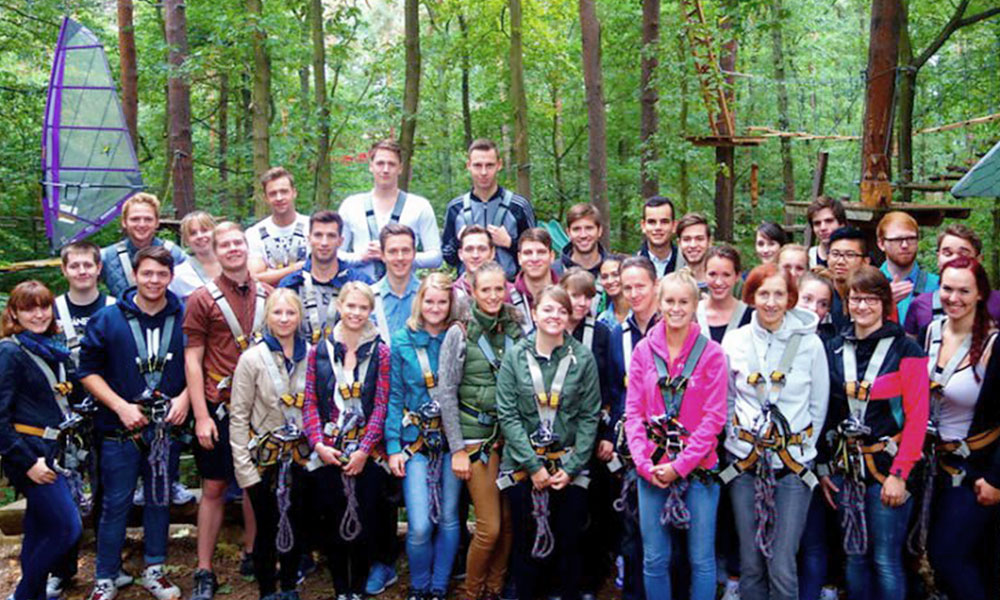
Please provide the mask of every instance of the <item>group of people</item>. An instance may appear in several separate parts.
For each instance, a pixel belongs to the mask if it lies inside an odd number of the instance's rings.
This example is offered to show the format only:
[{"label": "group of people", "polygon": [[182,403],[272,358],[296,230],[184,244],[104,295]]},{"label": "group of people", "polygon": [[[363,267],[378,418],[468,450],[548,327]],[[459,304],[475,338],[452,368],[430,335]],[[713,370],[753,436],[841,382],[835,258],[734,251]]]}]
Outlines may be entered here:
[{"label": "group of people", "polygon": [[938,589],[955,600],[996,597],[990,553],[1000,496],[1000,357],[993,353],[1000,303],[980,262],[982,242],[968,226],[950,224],[937,237],[937,274],[916,265],[919,227],[905,212],[888,213],[878,225],[877,244],[886,261],[876,269],[864,232],[849,226],[841,202],[824,197],[812,202],[807,215],[817,246],[791,244],[781,226],[764,222],[755,234],[756,266],[747,269],[734,246],[713,243],[709,220],[695,212],[678,217],[665,196],[646,199],[642,213],[643,246],[635,257],[611,253],[601,245],[602,217],[591,204],[575,204],[566,215],[569,243],[558,256],[527,200],[497,185],[501,156],[490,140],[476,140],[467,153],[472,189],[448,203],[442,235],[428,200],[398,189],[400,149],[393,141],[378,142],[368,154],[373,190],[346,198],[338,209],[298,214],[293,176],[279,167],[260,179],[272,215],[248,229],[197,211],[181,220],[182,248],[158,237],[159,205],[155,196],[136,193],[122,207],[123,240],[102,250],[89,242],[70,243],[60,254],[69,290],[58,297],[36,280],[16,285],[3,312],[0,353],[0,448],[4,473],[27,502],[17,600],[59,597],[75,574],[82,514],[93,513],[97,553],[92,600],[110,600],[132,580],[121,560],[129,509],[140,484],[145,568],[138,580],[157,600],[181,597],[166,575],[169,515],[180,451],[190,445],[202,481],[197,520],[197,562],[190,600],[211,600],[219,588],[212,561],[231,483],[244,490],[245,570],[255,576],[262,600],[293,600],[316,551],[323,553],[339,600],[378,595],[397,580],[399,508],[405,507],[410,600],[443,600],[456,571],[463,570],[462,599],[595,598],[619,563],[623,598],[714,600],[721,582],[726,598],[804,600],[835,597],[839,585],[850,599],[902,600],[916,577],[904,567],[904,550],[928,555]]}]

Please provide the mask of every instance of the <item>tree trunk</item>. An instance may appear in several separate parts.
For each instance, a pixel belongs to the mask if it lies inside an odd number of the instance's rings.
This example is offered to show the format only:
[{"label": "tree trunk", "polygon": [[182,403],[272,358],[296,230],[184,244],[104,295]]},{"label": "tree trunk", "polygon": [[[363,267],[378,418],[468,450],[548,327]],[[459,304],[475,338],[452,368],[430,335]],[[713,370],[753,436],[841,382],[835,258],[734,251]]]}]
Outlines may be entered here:
[{"label": "tree trunk", "polygon": [[[173,164],[172,163],[171,140],[170,134],[171,130],[170,94],[169,83],[165,83],[163,90],[164,106],[162,129],[162,137],[164,156],[163,168],[160,179],[161,183],[157,195],[161,201],[165,203],[170,191]],[[164,38],[166,40],[166,25],[163,15],[163,5],[156,5],[156,18]],[[169,50],[163,57],[164,61],[169,61]]]},{"label": "tree trunk", "polygon": [[329,205],[331,187],[329,157],[330,129],[330,114],[327,96],[324,25],[322,0],[310,0],[311,12],[310,16],[313,51],[312,68],[314,76],[315,98],[319,121],[314,183],[314,207],[324,207]]},{"label": "tree trunk", "polygon": [[462,114],[463,119],[465,150],[469,148],[473,141],[473,132],[470,101],[470,60],[468,46],[468,27],[464,15],[459,15],[458,20],[462,37],[461,76],[461,92]]},{"label": "tree trunk", "polygon": [[522,9],[521,0],[509,0],[510,20],[510,49],[511,95],[514,117],[514,168],[517,178],[517,193],[527,199],[531,198],[528,122],[526,93],[524,85],[524,75],[522,45]]},{"label": "tree trunk", "polygon": [[[687,155],[683,149],[678,160],[679,178],[679,196],[677,204],[678,214],[687,213],[690,191]],[[686,138],[688,134],[688,119],[689,105],[688,101],[689,81],[687,69],[683,69],[680,76],[680,89],[679,112],[678,118],[681,137]],[[684,64],[688,58],[685,36],[677,36],[680,64]]]},{"label": "tree trunk", "polygon": [[[439,153],[439,173],[444,179],[444,189],[453,189],[453,176],[451,138],[451,119],[445,117],[441,122],[441,141]],[[438,90],[437,99],[438,106],[437,111],[439,115],[450,115],[449,104],[450,89],[448,85],[448,72],[451,66],[444,61],[439,61],[436,68],[437,74],[437,86]]]},{"label": "tree trunk", "polygon": [[659,27],[660,15],[660,0],[642,0],[643,15],[642,20],[642,35],[640,101],[641,107],[640,126],[641,156],[640,160],[641,194],[644,199],[659,194],[659,185],[654,166],[658,158],[655,137],[658,127],[658,116],[657,112],[658,94],[654,81],[658,64]]},{"label": "tree trunk", "polygon": [[118,31],[122,94],[122,108],[129,133],[134,147],[138,148],[139,142],[137,126],[138,98],[136,53],[133,20],[133,0],[118,0],[117,5]]},{"label": "tree trunk", "polygon": [[226,71],[222,71],[219,76],[219,106],[216,126],[218,131],[219,141],[217,159],[221,184],[218,198],[224,211],[228,212],[229,205],[228,185],[228,163],[227,159],[229,146],[228,119],[229,105],[229,76]]},{"label": "tree trunk", "polygon": [[421,62],[419,22],[419,0],[405,0],[405,42],[406,64],[403,105],[403,116],[399,141],[402,151],[402,172],[399,182],[400,189],[408,190],[411,174],[420,86]]},{"label": "tree trunk", "polygon": [[[915,102],[917,68],[913,66],[913,50],[908,28],[908,2],[904,0],[901,4],[901,15],[898,64],[904,66],[899,73],[897,99],[898,126],[897,133],[899,156],[899,179],[901,183],[911,183],[913,179],[913,114]],[[898,189],[902,202],[912,202],[913,190],[904,185]]]},{"label": "tree trunk", "polygon": [[190,87],[182,71],[188,51],[185,10],[183,0],[165,0],[166,39],[169,50],[169,73],[168,84],[170,103],[170,121],[171,159],[173,163],[173,200],[177,219],[195,209],[194,182],[193,177]]},{"label": "tree trunk", "polygon": [[595,0],[579,0],[582,54],[588,116],[588,136],[589,148],[588,159],[591,202],[597,207],[602,219],[602,241],[605,246],[609,246],[610,224],[610,213],[608,201],[607,170],[606,124],[601,63],[601,37],[600,24],[597,14]]},{"label": "tree trunk", "polygon": [[901,0],[873,0],[871,12],[866,98],[862,144],[861,203],[871,207],[887,205],[892,200],[890,163],[893,98],[895,85],[901,20]]},{"label": "tree trunk", "polygon": [[[716,146],[715,203],[717,227],[715,238],[732,242],[734,233],[735,157],[735,146]],[[725,4],[729,17],[720,22],[720,35],[728,38],[722,43],[719,61],[720,68],[724,73],[723,78],[727,103],[731,114],[735,114],[734,105],[733,77],[729,73],[735,72],[738,49],[738,42],[733,31],[732,17],[737,13],[731,0]],[[718,130],[724,135],[735,135],[720,112],[718,122]]]},{"label": "tree trunk", "polygon": [[[772,52],[772,59],[774,74],[777,84],[778,129],[782,131],[788,131],[790,127],[787,84],[786,78],[782,24],[783,0],[772,0],[770,7],[772,19],[771,30]],[[795,200],[794,166],[792,152],[791,139],[783,137],[779,139],[784,187],[784,192],[783,196],[786,206]],[[791,213],[785,210],[785,224],[790,226],[792,217]]]},{"label": "tree trunk", "polygon": [[554,161],[553,172],[555,191],[558,204],[557,211],[560,220],[565,208],[565,201],[567,196],[563,179],[562,161],[564,154],[564,148],[561,119],[562,109],[562,100],[559,93],[559,88],[555,83],[551,83],[550,88],[553,114],[551,136],[551,144]]},{"label": "tree trunk", "polygon": [[[263,14],[262,0],[247,0],[247,10],[253,25],[252,41],[254,60],[252,99],[253,172],[255,180],[270,168],[269,126],[271,101],[270,94],[271,75],[270,70],[270,63],[266,47],[266,33],[261,22]],[[254,215],[261,219],[270,211],[259,185],[254,185]]]}]

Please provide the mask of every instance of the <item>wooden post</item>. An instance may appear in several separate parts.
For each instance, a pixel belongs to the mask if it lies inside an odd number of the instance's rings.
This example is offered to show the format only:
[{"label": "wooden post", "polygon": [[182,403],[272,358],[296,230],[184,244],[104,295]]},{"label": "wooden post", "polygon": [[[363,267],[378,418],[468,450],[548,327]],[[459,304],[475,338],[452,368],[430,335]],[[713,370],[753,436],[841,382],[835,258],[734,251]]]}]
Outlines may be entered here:
[{"label": "wooden post", "polygon": [[902,14],[901,0],[872,0],[869,55],[868,59],[864,129],[862,138],[861,203],[870,207],[887,206],[892,199],[890,162],[893,102],[900,37]]},{"label": "wooden post", "polygon": [[825,185],[825,179],[829,156],[829,153],[825,151],[820,151],[817,155],[816,171],[814,171],[811,194],[811,199],[815,200],[820,197],[823,193]]},{"label": "wooden post", "polygon": [[[760,168],[756,163],[750,164],[750,206],[757,208],[757,200],[760,199]],[[789,215],[786,212],[785,217],[785,223],[789,225],[788,220]]]}]

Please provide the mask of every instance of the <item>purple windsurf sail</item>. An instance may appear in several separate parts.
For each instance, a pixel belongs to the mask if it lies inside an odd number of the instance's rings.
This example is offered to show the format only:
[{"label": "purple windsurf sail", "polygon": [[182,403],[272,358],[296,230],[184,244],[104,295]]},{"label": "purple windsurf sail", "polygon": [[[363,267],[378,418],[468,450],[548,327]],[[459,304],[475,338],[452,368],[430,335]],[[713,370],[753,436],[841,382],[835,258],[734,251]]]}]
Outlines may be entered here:
[{"label": "purple windsurf sail", "polygon": [[91,31],[69,18],[65,18],[61,26],[50,78],[42,139],[42,155],[44,199],[43,208],[47,235],[54,250],[89,236],[117,216],[125,200],[144,188],[133,144],[126,126],[121,106],[102,44]]}]

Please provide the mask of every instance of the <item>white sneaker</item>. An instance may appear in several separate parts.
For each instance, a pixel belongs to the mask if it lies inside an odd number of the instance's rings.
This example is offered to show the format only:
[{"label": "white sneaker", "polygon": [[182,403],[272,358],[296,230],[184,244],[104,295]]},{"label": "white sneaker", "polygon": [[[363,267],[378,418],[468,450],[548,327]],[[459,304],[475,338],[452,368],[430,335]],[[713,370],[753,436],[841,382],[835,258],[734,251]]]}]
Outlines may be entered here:
[{"label": "white sneaker", "polygon": [[121,568],[118,574],[113,581],[116,588],[120,589],[128,586],[134,583],[134,577],[127,572]]},{"label": "white sneaker", "polygon": [[720,600],[740,600],[739,584],[738,580],[727,579],[724,592]]},{"label": "white sneaker", "polygon": [[820,600],[839,600],[839,592],[836,587],[826,586],[822,588],[820,596]]},{"label": "white sneaker", "polygon": [[138,582],[158,600],[170,600],[179,599],[181,595],[180,589],[166,578],[162,564],[147,566]]},{"label": "white sneaker", "polygon": [[50,574],[47,579],[46,586],[46,598],[52,600],[60,597],[65,589],[65,583],[61,577]]},{"label": "white sneaker", "polygon": [[171,503],[175,505],[183,505],[194,501],[195,497],[193,493],[179,481],[175,481],[171,486]]},{"label": "white sneaker", "polygon": [[118,592],[113,579],[97,579],[93,590],[89,596],[89,600],[113,600]]},{"label": "white sneaker", "polygon": [[132,501],[133,505],[138,506],[144,506],[144,487],[143,480],[139,478],[134,492]]}]

